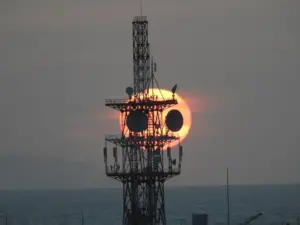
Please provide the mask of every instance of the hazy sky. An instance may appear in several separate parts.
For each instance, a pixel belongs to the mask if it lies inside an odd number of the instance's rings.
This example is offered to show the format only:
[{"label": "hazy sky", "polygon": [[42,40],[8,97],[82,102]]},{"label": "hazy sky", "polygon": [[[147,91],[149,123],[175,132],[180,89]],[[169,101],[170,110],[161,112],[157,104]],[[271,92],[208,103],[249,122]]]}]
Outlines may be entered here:
[{"label": "hazy sky", "polygon": [[[198,185],[223,184],[225,180],[225,168],[229,167],[232,184],[290,183],[300,182],[300,119],[299,87],[300,81],[300,13],[300,1],[264,0],[200,0],[144,0],[144,14],[149,17],[151,50],[158,64],[157,76],[161,87],[170,88],[178,82],[179,93],[187,99],[193,111],[193,125],[189,136],[184,143],[184,158],[182,175],[170,181],[170,185]],[[113,111],[104,107],[104,98],[125,97],[124,88],[132,83],[132,56],[131,23],[133,16],[140,14],[138,0],[54,0],[50,1],[38,0],[17,1],[12,0],[0,2],[0,105],[0,188],[104,187],[121,185],[105,177],[102,153],[105,134],[118,133],[118,123],[112,119]]]}]

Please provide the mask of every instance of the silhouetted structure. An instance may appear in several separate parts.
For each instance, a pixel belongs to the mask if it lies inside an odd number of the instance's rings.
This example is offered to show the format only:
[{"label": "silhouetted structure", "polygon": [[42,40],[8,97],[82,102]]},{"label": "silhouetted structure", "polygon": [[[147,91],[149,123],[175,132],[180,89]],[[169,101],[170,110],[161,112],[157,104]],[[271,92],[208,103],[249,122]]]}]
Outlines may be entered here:
[{"label": "silhouetted structure", "polygon": [[[168,122],[172,127],[165,123],[162,112],[166,109],[178,103],[174,95],[171,99],[166,99],[161,96],[157,96],[151,91],[156,81],[153,74],[156,70],[156,64],[150,61],[150,46],[148,40],[148,22],[146,17],[139,16],[134,18],[132,24],[133,46],[133,63],[134,87],[127,87],[125,92],[129,95],[127,99],[119,100],[114,99],[106,100],[105,105],[119,111],[121,120],[121,135],[110,135],[105,138],[104,157],[107,176],[120,181],[123,185],[123,225],[166,225],[164,190],[164,182],[172,177],[180,174],[182,157],[182,148],[178,137],[172,133],[181,128],[182,124],[180,116],[173,112]],[[177,167],[176,160],[172,158],[169,144],[175,141],[179,142],[179,158]],[[108,161],[107,143],[113,143],[113,161],[111,165]],[[175,94],[176,86],[172,90]],[[118,150],[122,153],[118,156]]]}]

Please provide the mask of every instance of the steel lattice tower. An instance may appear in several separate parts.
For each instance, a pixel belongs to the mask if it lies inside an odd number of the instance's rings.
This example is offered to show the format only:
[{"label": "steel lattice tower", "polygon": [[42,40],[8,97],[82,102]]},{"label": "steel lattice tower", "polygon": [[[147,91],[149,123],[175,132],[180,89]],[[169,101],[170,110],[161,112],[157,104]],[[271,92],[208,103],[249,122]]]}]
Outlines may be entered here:
[{"label": "steel lattice tower", "polygon": [[[125,89],[128,95],[128,99],[120,100],[111,99],[105,101],[105,105],[119,111],[122,119],[121,131],[121,135],[110,135],[105,138],[104,156],[106,173],[109,177],[113,178],[122,182],[123,186],[123,225],[166,225],[164,193],[164,182],[168,179],[180,174],[182,154],[182,147],[179,140],[165,124],[161,113],[166,109],[178,103],[174,96],[170,99],[161,98],[153,94],[150,88],[153,83],[155,69],[156,65],[152,62],[150,64],[150,51],[148,39],[148,22],[146,17],[139,16],[134,18],[132,23],[133,33],[133,63],[134,87]],[[172,158],[169,144],[177,140],[179,144],[179,151],[178,164],[176,167],[176,159]],[[107,146],[109,142],[113,144],[113,157],[109,163]],[[118,152],[122,152],[121,153],[118,160]]]}]

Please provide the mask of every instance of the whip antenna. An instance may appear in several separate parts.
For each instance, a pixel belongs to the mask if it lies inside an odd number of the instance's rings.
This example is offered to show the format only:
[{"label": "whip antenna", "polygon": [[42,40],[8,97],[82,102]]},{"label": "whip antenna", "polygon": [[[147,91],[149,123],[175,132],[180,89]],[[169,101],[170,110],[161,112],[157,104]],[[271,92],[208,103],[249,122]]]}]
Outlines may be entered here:
[{"label": "whip antenna", "polygon": [[142,0],[140,0],[140,9],[141,17],[143,14],[143,7]]}]

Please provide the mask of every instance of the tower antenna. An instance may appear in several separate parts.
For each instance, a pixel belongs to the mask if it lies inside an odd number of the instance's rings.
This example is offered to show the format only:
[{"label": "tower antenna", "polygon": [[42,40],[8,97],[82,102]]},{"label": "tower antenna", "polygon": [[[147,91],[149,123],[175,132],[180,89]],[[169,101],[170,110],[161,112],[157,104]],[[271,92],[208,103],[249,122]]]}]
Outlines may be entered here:
[{"label": "tower antenna", "polygon": [[[173,110],[167,113],[167,121],[165,124],[163,111],[179,103],[176,98],[160,98],[156,95],[151,95],[151,89],[156,81],[154,74],[156,70],[156,65],[150,57],[150,45],[148,39],[148,21],[146,16],[135,16],[132,22],[133,56],[133,87],[126,87],[126,92],[130,98],[117,100],[113,99],[105,100],[105,105],[119,111],[121,114],[122,121],[121,134],[117,135],[110,135],[106,136],[103,151],[106,175],[121,182],[123,186],[123,221],[122,225],[166,225],[165,198],[165,190],[164,186],[166,181],[180,174],[183,154],[183,148],[180,144],[180,138],[173,133],[181,127],[182,115]],[[169,145],[173,142],[179,142],[178,151],[178,155],[171,154],[171,148]],[[108,157],[107,143],[109,142],[113,145],[112,157]],[[167,129],[162,129],[166,125]]]}]

